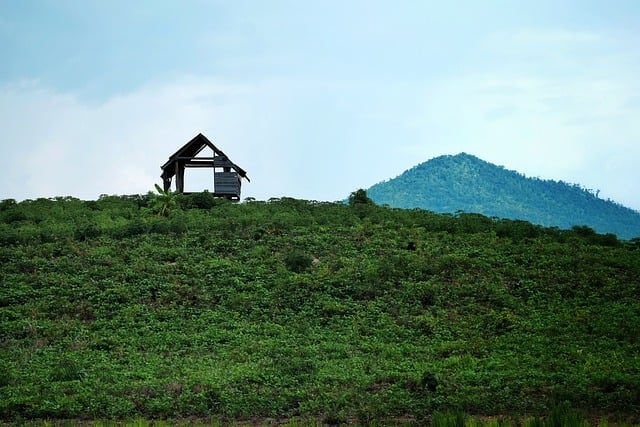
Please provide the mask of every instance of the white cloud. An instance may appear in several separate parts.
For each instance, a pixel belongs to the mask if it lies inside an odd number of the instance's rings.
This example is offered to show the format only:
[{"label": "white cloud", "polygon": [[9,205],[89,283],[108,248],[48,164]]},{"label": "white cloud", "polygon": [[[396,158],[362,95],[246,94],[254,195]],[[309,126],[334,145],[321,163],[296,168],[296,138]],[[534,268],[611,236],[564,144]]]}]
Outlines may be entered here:
[{"label": "white cloud", "polygon": [[[261,199],[284,196],[333,201],[345,197],[351,191],[391,177],[416,164],[439,155],[464,151],[531,176],[563,180],[602,190],[601,197],[608,197],[638,209],[640,204],[632,185],[637,179],[636,165],[640,160],[640,124],[633,120],[640,111],[627,81],[576,79],[544,79],[531,76],[494,73],[473,75],[441,81],[423,89],[422,103],[405,105],[413,86],[376,91],[337,84],[289,81],[235,85],[191,77],[164,84],[149,85],[134,92],[115,96],[98,105],[88,104],[71,95],[54,92],[32,82],[0,88],[0,108],[8,173],[0,187],[0,198],[30,198],[69,195],[89,200],[103,194],[125,194],[146,193],[159,181],[160,165],[179,147],[199,132],[203,132],[248,172],[252,182],[243,185],[243,196]],[[211,188],[210,178],[204,173],[187,171],[187,188],[193,190]]]},{"label": "white cloud", "polygon": [[[18,199],[66,195],[93,200],[101,194],[128,194],[145,193],[160,181],[160,167],[170,155],[199,132],[203,133],[246,170],[252,181],[243,185],[243,196],[264,199],[275,196],[286,196],[337,201],[353,189],[342,179],[354,173],[346,167],[351,160],[332,153],[332,137],[344,131],[326,123],[307,99],[323,92],[325,88],[294,82],[272,82],[238,85],[203,78],[185,77],[171,83],[149,85],[131,93],[114,96],[99,104],[88,103],[70,94],[60,93],[43,87],[36,82],[0,87],[1,126],[4,130],[5,159],[10,166],[6,178],[0,185],[0,198]],[[211,178],[197,170],[187,170],[186,188],[194,191],[212,188]]]},{"label": "white cloud", "polygon": [[233,102],[232,97],[244,97],[254,89],[186,79],[180,82],[163,86],[150,86],[133,93],[116,96],[99,105],[88,105],[71,95],[58,93],[41,87],[36,83],[7,86],[0,89],[0,99],[5,157],[10,166],[7,178],[1,182],[0,193],[2,198],[26,198],[70,195],[82,198],[95,198],[101,194],[143,193],[153,188],[153,183],[159,181],[160,166],[170,154],[200,131],[221,129],[225,134],[225,125],[231,124],[232,130],[242,107]]},{"label": "white cloud", "polygon": [[[601,194],[640,210],[640,199],[635,190],[640,153],[640,111],[639,56],[633,39],[602,33],[534,28],[499,31],[478,43],[482,48],[470,58],[449,58],[455,66],[427,67],[430,56],[406,50],[396,56],[355,56],[352,62],[339,57],[353,71],[345,74],[330,54],[322,57],[321,65],[338,69],[326,76],[322,67],[315,73],[318,63],[307,59],[318,53],[312,49],[299,53],[295,48],[222,56],[219,61],[237,61],[244,75],[217,79],[182,75],[168,80],[166,75],[133,91],[107,96],[103,102],[88,102],[72,93],[55,90],[37,81],[0,86],[0,125],[6,170],[0,185],[0,198],[29,198],[68,195],[88,199],[107,194],[143,193],[152,189],[168,156],[197,133],[201,131],[247,171],[253,182],[243,185],[243,196],[264,199],[277,195],[323,200],[340,200],[359,187],[367,187],[433,157],[464,151],[529,175],[578,183],[601,190]],[[211,188],[207,174],[187,173],[187,189]],[[287,61],[272,69],[264,65],[291,56]],[[367,45],[364,53],[378,50],[376,45]],[[388,72],[371,73],[378,68]]]}]

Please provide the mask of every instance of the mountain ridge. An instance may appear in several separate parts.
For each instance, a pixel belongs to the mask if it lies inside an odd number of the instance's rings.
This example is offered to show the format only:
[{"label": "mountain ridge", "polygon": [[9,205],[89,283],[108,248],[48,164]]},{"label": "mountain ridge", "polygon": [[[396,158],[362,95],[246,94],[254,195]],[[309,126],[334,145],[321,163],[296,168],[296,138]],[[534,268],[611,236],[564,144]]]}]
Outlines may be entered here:
[{"label": "mountain ridge", "polygon": [[442,155],[412,167],[396,177],[376,184],[367,189],[367,193],[374,202],[397,208],[419,208],[440,213],[454,213],[460,211],[483,214],[487,216],[523,220],[549,227],[570,228],[574,226],[587,226],[600,233],[611,233],[625,239],[640,237],[640,213],[611,200],[599,199],[598,193],[575,184],[547,179],[532,178],[486,161],[467,153],[463,152],[456,155]]}]

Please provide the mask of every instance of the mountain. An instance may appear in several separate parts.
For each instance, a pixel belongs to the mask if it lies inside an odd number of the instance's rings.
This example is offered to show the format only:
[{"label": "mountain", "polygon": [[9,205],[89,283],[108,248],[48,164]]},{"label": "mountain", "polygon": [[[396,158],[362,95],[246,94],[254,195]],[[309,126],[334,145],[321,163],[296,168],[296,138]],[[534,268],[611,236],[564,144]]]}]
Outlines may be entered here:
[{"label": "mountain", "polygon": [[587,226],[600,233],[612,233],[624,239],[628,239],[640,236],[640,213],[612,201],[598,198],[597,194],[576,184],[526,177],[518,172],[506,169],[465,153],[440,156],[411,168],[395,178],[374,185],[367,190],[367,194],[374,202],[398,208],[419,208],[440,213],[453,213],[461,211],[495,217],[524,220],[548,227],[570,228],[574,226]]}]

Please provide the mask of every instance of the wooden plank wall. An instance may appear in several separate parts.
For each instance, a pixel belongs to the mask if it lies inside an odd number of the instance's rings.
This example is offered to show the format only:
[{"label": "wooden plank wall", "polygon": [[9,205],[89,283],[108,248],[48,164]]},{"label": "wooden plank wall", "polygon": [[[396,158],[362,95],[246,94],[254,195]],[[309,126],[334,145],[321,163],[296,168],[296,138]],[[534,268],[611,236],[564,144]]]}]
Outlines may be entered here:
[{"label": "wooden plank wall", "polygon": [[239,175],[235,172],[215,172],[214,175],[214,193],[217,195],[231,195],[239,197],[240,193],[240,179]]}]

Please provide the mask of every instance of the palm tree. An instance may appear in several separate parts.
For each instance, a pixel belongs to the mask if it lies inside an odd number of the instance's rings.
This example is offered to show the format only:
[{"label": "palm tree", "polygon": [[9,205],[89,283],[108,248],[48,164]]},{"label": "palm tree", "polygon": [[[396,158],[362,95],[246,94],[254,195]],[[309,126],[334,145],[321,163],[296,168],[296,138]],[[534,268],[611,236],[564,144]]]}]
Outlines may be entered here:
[{"label": "palm tree", "polygon": [[173,209],[177,206],[176,194],[170,191],[170,189],[165,191],[158,184],[154,184],[158,194],[155,194],[153,200],[151,209],[159,215],[161,216],[168,217]]}]

